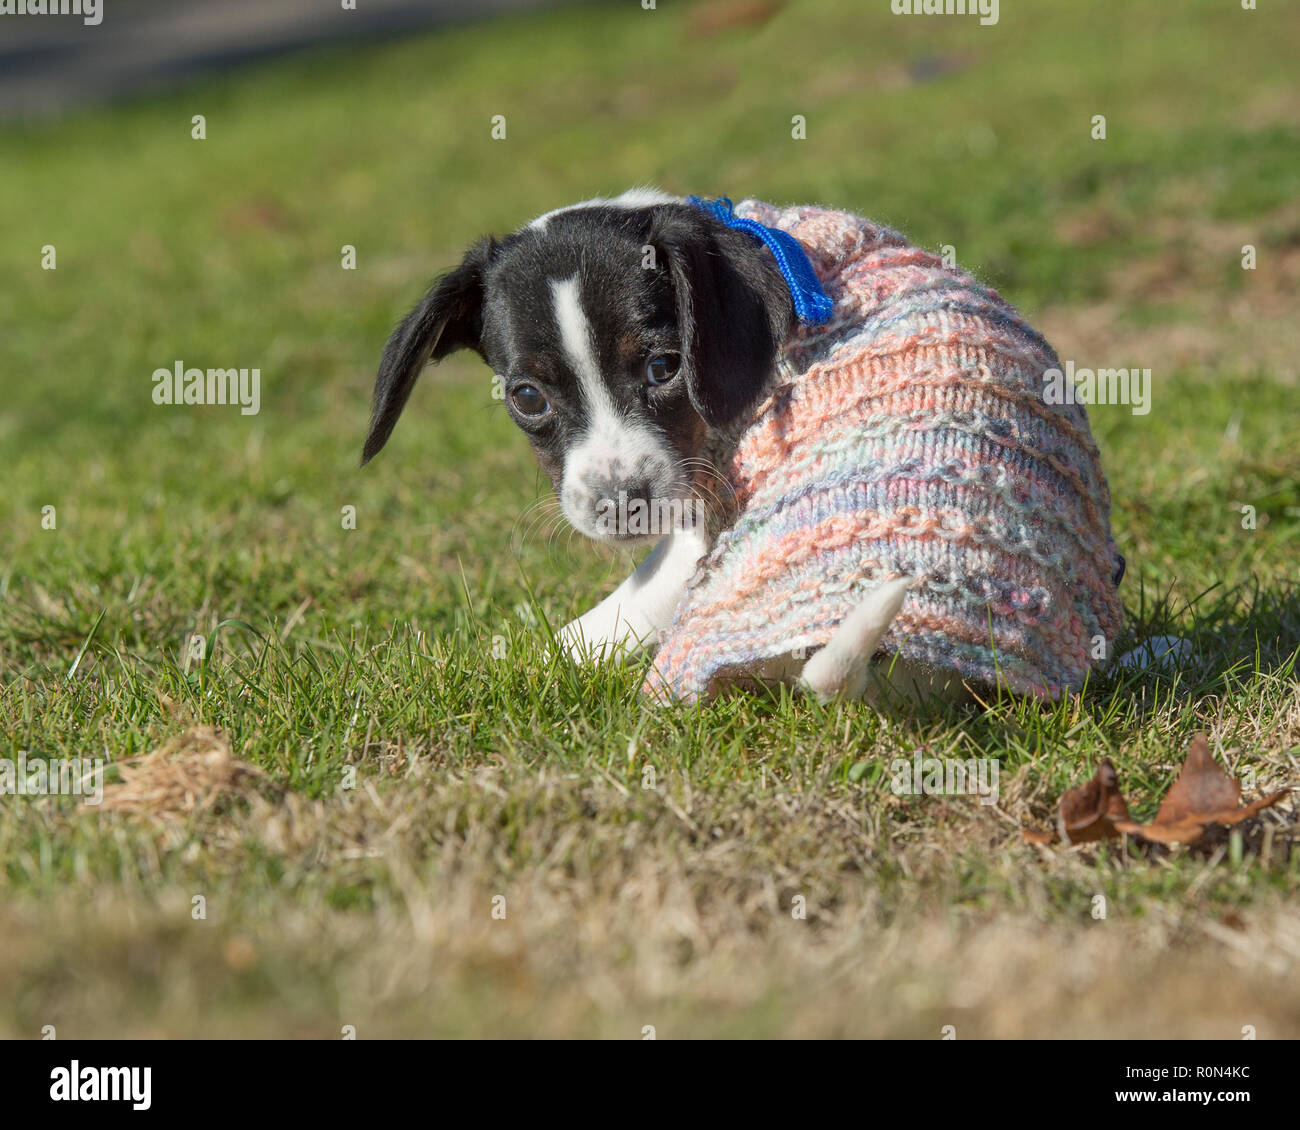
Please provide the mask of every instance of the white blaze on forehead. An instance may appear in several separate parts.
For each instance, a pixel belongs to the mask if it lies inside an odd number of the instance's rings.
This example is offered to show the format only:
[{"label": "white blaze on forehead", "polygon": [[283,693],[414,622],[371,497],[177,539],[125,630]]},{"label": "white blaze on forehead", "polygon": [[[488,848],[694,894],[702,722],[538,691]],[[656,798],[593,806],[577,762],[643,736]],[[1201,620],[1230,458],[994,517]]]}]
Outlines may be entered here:
[{"label": "white blaze on forehead", "polygon": [[594,421],[603,415],[616,416],[612,400],[602,378],[594,351],[590,323],[581,305],[579,293],[579,279],[576,274],[567,280],[552,280],[551,289],[557,326],[566,358],[577,376],[582,395]]},{"label": "white blaze on forehead", "polygon": [[655,497],[670,495],[675,485],[674,460],[663,438],[650,428],[620,412],[601,373],[590,322],[582,306],[579,291],[579,279],[576,274],[567,280],[552,280],[551,287],[555,317],[564,356],[576,376],[587,419],[587,427],[581,439],[566,452],[561,503],[567,517],[579,530],[589,527],[594,509],[602,500],[591,492],[604,487],[616,489],[619,478],[649,484]]}]

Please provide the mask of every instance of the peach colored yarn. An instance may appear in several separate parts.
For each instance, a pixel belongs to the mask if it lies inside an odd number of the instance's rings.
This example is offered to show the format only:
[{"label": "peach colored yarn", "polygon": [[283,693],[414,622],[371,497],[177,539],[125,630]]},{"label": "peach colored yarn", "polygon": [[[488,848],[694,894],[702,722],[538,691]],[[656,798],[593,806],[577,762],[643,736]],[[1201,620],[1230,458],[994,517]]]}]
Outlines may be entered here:
[{"label": "peach colored yarn", "polygon": [[644,686],[648,693],[690,702],[708,694],[718,676],[741,674],[765,658],[825,644],[844,617],[874,585],[903,575],[920,578],[883,643],[885,650],[986,683],[1003,682],[1018,693],[1052,698],[1081,684],[1099,652],[1108,653],[1122,622],[1115,577],[1120,560],[1110,533],[1108,490],[1083,406],[1045,403],[1043,372],[1059,365],[1053,349],[995,292],[889,230],[854,215],[813,207],[779,208],[752,200],[737,205],[736,213],[783,229],[799,240],[835,307],[828,324],[798,327],[782,349],[776,386],[739,439],[728,469],[738,514],[698,567]]}]

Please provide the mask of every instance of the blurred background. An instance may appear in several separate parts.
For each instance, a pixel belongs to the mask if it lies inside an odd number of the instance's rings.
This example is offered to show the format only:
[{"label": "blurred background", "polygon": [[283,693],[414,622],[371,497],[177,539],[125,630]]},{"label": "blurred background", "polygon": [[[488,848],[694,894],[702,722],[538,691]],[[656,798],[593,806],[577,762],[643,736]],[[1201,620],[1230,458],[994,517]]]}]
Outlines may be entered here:
[{"label": "blurred background", "polygon": [[104,99],[161,90],[183,84],[192,77],[334,40],[358,43],[517,10],[544,6],[548,0],[363,0],[350,6],[327,0],[108,0],[106,12],[89,25],[84,18],[28,18],[6,21],[0,47],[0,113],[7,117],[49,116]]},{"label": "blurred background", "polygon": [[155,0],[108,0],[107,17],[90,24],[83,18],[28,18],[6,21],[0,47],[0,114],[6,117],[36,117],[68,111],[95,101],[180,86],[192,77],[322,43],[338,42],[361,43],[526,8],[542,8],[548,0],[365,0],[349,9],[328,0]]}]

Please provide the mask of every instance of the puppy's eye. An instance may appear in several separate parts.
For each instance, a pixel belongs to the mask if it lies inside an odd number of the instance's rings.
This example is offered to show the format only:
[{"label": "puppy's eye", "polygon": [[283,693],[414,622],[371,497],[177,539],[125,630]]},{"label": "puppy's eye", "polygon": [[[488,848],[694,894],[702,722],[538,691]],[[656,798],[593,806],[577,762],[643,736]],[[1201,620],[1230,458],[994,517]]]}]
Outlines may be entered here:
[{"label": "puppy's eye", "polygon": [[517,411],[527,417],[539,417],[546,414],[550,409],[549,403],[545,396],[533,385],[524,384],[516,387],[510,391],[511,400]]},{"label": "puppy's eye", "polygon": [[647,381],[650,385],[657,386],[669,383],[678,373],[680,366],[680,355],[672,352],[652,357],[647,363],[646,370]]}]

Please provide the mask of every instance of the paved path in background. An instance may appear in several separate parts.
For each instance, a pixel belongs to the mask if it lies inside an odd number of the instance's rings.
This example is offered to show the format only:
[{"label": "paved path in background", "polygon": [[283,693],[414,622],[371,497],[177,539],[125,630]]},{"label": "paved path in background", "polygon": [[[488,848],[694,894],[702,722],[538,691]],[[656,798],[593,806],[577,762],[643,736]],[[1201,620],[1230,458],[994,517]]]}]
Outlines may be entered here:
[{"label": "paved path in background", "polygon": [[114,97],[172,87],[192,76],[306,46],[335,41],[374,39],[437,25],[554,4],[557,0],[357,0],[357,11],[344,10],[339,0],[101,0],[102,22],[89,27],[77,16],[0,15],[0,117],[43,117]]}]

